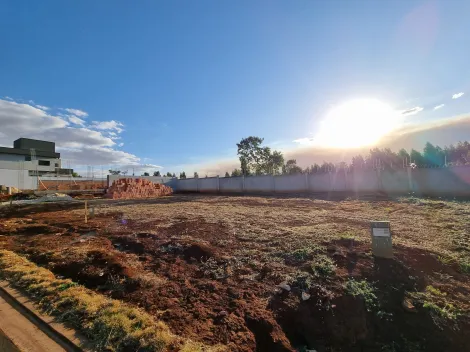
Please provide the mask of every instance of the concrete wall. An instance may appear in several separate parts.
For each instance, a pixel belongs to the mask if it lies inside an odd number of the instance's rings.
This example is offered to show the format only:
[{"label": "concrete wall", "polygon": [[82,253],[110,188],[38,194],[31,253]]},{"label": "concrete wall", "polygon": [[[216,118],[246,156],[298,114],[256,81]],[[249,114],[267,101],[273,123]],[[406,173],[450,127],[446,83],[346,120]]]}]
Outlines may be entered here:
[{"label": "concrete wall", "polygon": [[37,190],[37,177],[32,177],[28,175],[28,170],[20,170],[0,169],[0,185],[2,185],[10,187],[14,187],[20,189]]},{"label": "concrete wall", "polygon": [[279,193],[286,192],[304,192],[308,191],[308,183],[307,176],[309,175],[303,174],[299,174],[295,175],[290,175],[274,176],[274,191]]},{"label": "concrete wall", "polygon": [[244,187],[245,191],[250,192],[274,192],[275,188],[274,183],[274,177],[271,175],[262,175],[264,176],[259,176],[245,177]]},{"label": "concrete wall", "polygon": [[454,168],[424,169],[406,169],[390,171],[372,170],[356,171],[347,173],[343,171],[329,173],[288,175],[270,176],[272,175],[259,176],[220,178],[205,178],[180,180],[174,179],[174,187],[175,191],[243,193],[257,193],[264,192],[268,193],[325,192],[377,192],[381,191],[392,194],[403,194],[414,192],[419,195],[470,196],[470,167],[452,167]]},{"label": "concrete wall", "polygon": [[243,186],[243,177],[229,177],[225,178],[220,178],[219,183],[220,181],[220,192],[225,192],[229,193],[234,192],[243,192],[244,187]]},{"label": "concrete wall", "polygon": [[213,177],[209,178],[201,178],[197,179],[199,189],[197,190],[200,192],[217,192],[219,187],[219,178],[217,177]]}]

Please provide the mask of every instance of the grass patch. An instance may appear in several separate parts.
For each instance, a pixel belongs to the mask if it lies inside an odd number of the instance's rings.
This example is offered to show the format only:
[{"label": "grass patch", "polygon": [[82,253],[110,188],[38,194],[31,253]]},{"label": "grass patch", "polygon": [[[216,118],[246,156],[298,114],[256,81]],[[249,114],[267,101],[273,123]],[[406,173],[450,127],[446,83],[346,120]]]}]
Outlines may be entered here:
[{"label": "grass patch", "polygon": [[313,259],[314,255],[321,253],[325,251],[325,248],[321,246],[314,244],[311,245],[299,248],[296,249],[286,253],[281,253],[281,256],[288,261],[293,261],[297,263],[302,263],[307,261]]},{"label": "grass patch", "polygon": [[346,293],[355,297],[361,297],[364,301],[367,311],[371,311],[377,307],[378,307],[378,301],[377,297],[375,293],[376,290],[374,286],[365,280],[358,281],[353,279],[349,279],[345,286]]},{"label": "grass patch", "polygon": [[459,260],[459,266],[461,271],[466,274],[470,274],[470,258],[463,258]]},{"label": "grass patch", "polygon": [[448,321],[455,321],[460,316],[460,312],[447,298],[447,294],[438,289],[430,285],[426,287],[425,292],[418,292],[409,294],[412,299],[416,302],[422,305],[423,308],[427,309],[430,313],[434,321],[437,325],[442,326]]},{"label": "grass patch", "polygon": [[[70,280],[57,279],[52,272],[36,265],[24,258],[12,252],[5,250],[0,250],[0,276],[16,287],[22,289],[35,300],[44,311],[57,317],[62,321],[67,322],[86,336],[97,350],[122,351],[165,351],[169,349],[176,350],[184,348],[186,352],[211,351],[203,345],[186,341],[179,337],[172,334],[166,324],[160,321],[156,321],[152,316],[138,309],[117,300],[110,299],[78,285]],[[216,352],[221,349],[211,349]]]},{"label": "grass patch", "polygon": [[344,240],[355,240],[356,238],[356,236],[351,232],[343,232],[338,234],[339,239]]},{"label": "grass patch", "polygon": [[326,255],[324,254],[319,254],[314,257],[314,258],[311,264],[311,269],[315,276],[320,277],[329,277],[334,275],[336,267],[333,260]]}]

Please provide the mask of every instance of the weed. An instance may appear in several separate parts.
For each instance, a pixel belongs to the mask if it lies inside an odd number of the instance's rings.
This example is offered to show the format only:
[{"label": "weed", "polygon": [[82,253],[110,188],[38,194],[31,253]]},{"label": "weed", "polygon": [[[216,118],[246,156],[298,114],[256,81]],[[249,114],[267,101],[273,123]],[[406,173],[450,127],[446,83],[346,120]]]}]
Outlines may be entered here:
[{"label": "weed", "polygon": [[436,325],[441,326],[445,325],[447,321],[455,321],[460,314],[459,310],[445,297],[448,295],[437,288],[430,285],[426,287],[425,292],[419,292],[408,294],[412,299],[421,304],[423,308],[428,309]]},{"label": "weed", "polygon": [[293,276],[292,274],[291,280],[289,280],[292,286],[297,287],[303,290],[307,290],[311,288],[314,283],[314,279],[312,275],[306,272],[300,271],[296,271]]},{"label": "weed", "polygon": [[374,286],[365,280],[358,281],[350,278],[346,284],[345,289],[346,289],[346,293],[351,295],[355,297],[359,296],[364,300],[366,307],[367,311],[371,311],[378,306],[378,301],[377,297],[375,293],[376,290]]},{"label": "weed", "polygon": [[305,262],[313,258],[314,254],[321,253],[325,251],[325,248],[321,246],[314,244],[311,245],[296,249],[286,254],[281,254],[285,259],[294,261],[295,262],[300,263]]},{"label": "weed", "polygon": [[438,258],[438,261],[445,265],[450,265],[454,261],[453,258],[448,256],[438,255],[437,260]]},{"label": "weed", "polygon": [[351,232],[343,232],[338,234],[338,237],[343,240],[353,240],[357,237]]},{"label": "weed", "polygon": [[459,260],[459,266],[461,271],[466,274],[470,274],[470,258],[464,258]]},{"label": "weed", "polygon": [[336,267],[333,260],[326,255],[324,254],[319,254],[314,257],[314,258],[311,264],[311,268],[315,276],[320,277],[328,277],[334,275]]}]

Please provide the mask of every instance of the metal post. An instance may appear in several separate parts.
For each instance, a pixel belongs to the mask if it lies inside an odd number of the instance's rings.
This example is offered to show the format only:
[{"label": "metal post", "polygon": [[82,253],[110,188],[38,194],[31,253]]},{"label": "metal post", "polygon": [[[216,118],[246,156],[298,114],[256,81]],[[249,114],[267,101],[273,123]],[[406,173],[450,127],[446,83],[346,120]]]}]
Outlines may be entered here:
[{"label": "metal post", "polygon": [[217,192],[220,192],[220,177],[221,176],[217,175]]}]

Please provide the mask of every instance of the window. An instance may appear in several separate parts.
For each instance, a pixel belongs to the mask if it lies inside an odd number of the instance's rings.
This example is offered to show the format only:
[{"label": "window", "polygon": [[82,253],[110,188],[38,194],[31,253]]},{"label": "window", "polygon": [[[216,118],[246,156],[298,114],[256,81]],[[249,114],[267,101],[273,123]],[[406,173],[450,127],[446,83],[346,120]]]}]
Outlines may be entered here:
[{"label": "window", "polygon": [[50,166],[50,161],[42,160],[38,160],[38,165],[43,166]]},{"label": "window", "polygon": [[59,167],[59,163],[55,163],[55,167],[58,168]]},{"label": "window", "polygon": [[25,156],[25,161],[31,161],[31,156]]}]

